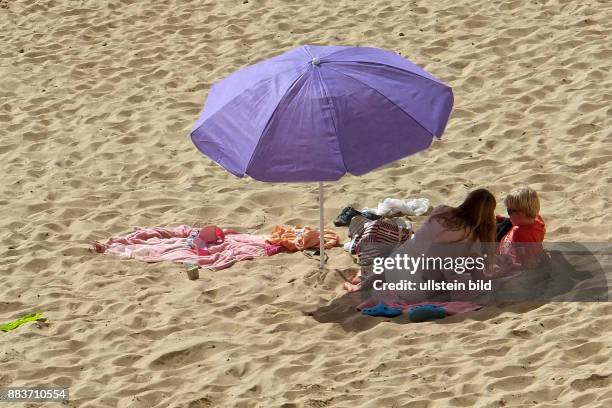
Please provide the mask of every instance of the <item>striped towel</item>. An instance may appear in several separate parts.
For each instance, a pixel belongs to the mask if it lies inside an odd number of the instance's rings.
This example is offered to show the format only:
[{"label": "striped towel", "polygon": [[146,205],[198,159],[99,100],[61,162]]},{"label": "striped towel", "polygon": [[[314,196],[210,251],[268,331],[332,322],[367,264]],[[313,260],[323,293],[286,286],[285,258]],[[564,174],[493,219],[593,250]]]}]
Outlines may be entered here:
[{"label": "striped towel", "polygon": [[352,247],[354,253],[358,255],[359,263],[362,267],[362,274],[368,274],[366,272],[371,268],[374,258],[379,257],[385,257],[391,254],[396,247],[403,242],[411,238],[413,234],[412,227],[410,223],[404,226],[397,222],[402,220],[396,220],[382,219],[373,221],[361,216],[356,216],[351,221],[349,228],[349,235],[353,240],[354,243]]}]

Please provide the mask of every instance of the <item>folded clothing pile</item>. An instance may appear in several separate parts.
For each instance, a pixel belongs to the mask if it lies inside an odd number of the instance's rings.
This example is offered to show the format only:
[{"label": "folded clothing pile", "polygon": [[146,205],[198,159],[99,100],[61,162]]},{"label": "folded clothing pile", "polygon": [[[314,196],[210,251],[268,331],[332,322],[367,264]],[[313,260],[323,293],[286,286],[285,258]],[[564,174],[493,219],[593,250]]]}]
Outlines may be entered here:
[{"label": "folded clothing pile", "polygon": [[[307,227],[290,227],[276,226],[273,230],[271,236],[266,240],[270,244],[280,246],[289,251],[302,251],[311,248],[319,248],[320,242],[320,235],[318,230]],[[324,229],[324,248],[327,249],[340,245],[340,241],[339,237],[332,229]]]}]

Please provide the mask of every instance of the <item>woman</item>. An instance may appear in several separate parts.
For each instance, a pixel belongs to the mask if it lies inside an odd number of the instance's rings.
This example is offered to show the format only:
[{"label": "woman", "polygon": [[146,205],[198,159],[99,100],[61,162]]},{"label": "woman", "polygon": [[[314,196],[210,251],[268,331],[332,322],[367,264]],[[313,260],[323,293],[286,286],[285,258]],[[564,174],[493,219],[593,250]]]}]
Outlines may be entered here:
[{"label": "woman", "polygon": [[[486,260],[487,266],[493,264],[495,252],[494,248],[496,223],[495,216],[496,199],[487,189],[479,189],[469,193],[465,200],[458,207],[440,206],[435,208],[420,229],[416,231],[413,238],[400,246],[395,253],[388,258],[399,258],[405,261],[406,257],[414,259],[427,257],[431,259],[437,249],[437,256],[446,257],[450,256],[457,258],[456,249],[461,248],[467,254],[474,257],[479,256]],[[349,291],[377,289],[381,287],[380,282],[383,277],[386,283],[392,282],[411,281],[416,283],[431,279],[448,279],[447,272],[436,270],[431,271],[427,268],[404,263],[401,267],[385,268],[384,274],[378,274],[366,277],[363,283],[357,284],[345,284],[345,288]],[[412,293],[402,293],[403,299],[407,295],[410,300],[421,300],[427,297],[423,292],[417,290]],[[482,271],[474,271],[471,276],[477,279],[483,279]],[[456,244],[451,246],[435,245],[433,244]],[[491,243],[483,248],[482,243]]]}]

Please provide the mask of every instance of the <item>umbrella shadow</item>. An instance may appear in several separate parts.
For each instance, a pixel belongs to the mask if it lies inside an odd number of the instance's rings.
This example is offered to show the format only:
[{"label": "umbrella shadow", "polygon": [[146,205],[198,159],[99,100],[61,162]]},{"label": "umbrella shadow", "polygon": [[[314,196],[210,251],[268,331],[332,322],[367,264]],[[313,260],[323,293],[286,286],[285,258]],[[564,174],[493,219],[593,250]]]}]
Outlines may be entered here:
[{"label": "umbrella shadow", "polygon": [[[387,322],[398,324],[420,324],[411,321],[406,313],[394,318],[384,317],[376,317],[363,315],[357,310],[357,306],[370,298],[370,291],[359,291],[357,292],[348,292],[334,299],[330,303],[318,307],[312,311],[305,312],[304,314],[311,317],[320,323],[334,323],[339,325],[347,332],[360,332],[368,330],[382,323]],[[510,311],[521,313],[540,307],[541,303],[533,304],[502,304],[494,306],[488,306],[473,312],[449,316],[443,319],[422,323],[437,324],[451,324],[467,320],[484,321],[491,319],[504,312]],[[339,277],[341,281],[350,283],[352,276],[351,271],[334,269],[326,273],[329,280],[330,276]]]},{"label": "umbrella shadow", "polygon": [[[472,312],[454,315],[438,320],[423,322],[429,324],[452,324],[467,321],[487,321],[495,318],[505,312],[521,314],[534,310],[553,302],[589,302],[609,301],[609,265],[602,266],[600,258],[594,255],[593,251],[574,243],[571,248],[548,248],[549,261],[541,270],[527,271],[519,278],[502,287],[499,293],[474,301],[484,306],[480,309]],[[370,291],[360,291],[345,294],[332,300],[329,304],[318,307],[316,310],[306,313],[320,323],[337,323],[347,332],[359,332],[368,330],[384,322],[391,322],[397,324],[418,324],[409,320],[408,315],[404,314],[395,318],[364,316],[357,311],[357,306],[370,298]],[[333,274],[346,282],[350,282],[351,274],[341,270],[335,270]]]},{"label": "umbrella shadow", "polygon": [[365,316],[357,310],[357,306],[364,301],[363,294],[357,293],[348,293],[332,300],[328,305],[319,306],[316,310],[305,313],[320,323],[334,323],[339,325],[347,332],[360,332],[368,330],[382,323],[388,322],[401,325],[408,324],[453,324],[468,321],[487,321],[493,319],[503,313],[508,312],[520,314],[545,306],[546,302],[516,303],[502,303],[484,306],[480,309],[472,312],[452,315],[442,319],[417,323],[411,321],[406,313],[394,318]]}]

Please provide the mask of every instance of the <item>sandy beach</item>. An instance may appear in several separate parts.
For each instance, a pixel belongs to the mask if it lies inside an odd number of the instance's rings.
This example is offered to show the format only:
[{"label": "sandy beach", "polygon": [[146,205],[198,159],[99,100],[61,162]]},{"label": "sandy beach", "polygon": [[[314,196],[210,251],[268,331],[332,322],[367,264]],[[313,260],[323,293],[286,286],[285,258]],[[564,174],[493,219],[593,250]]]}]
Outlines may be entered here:
[{"label": "sandy beach", "polygon": [[[348,175],[335,183],[326,183],[325,224],[346,240],[347,228],[334,228],[332,221],[344,206],[374,207],[385,198],[425,197],[433,204],[458,205],[469,190],[484,187],[494,193],[503,212],[502,197],[517,184],[526,183],[539,192],[549,241],[612,242],[612,146],[611,1],[595,1],[387,1],[289,2],[277,0],[185,1],[0,0],[0,209],[0,324],[34,311],[43,311],[48,322],[26,325],[0,335],[0,387],[37,386],[70,388],[70,407],[590,407],[612,407],[612,303],[550,303],[493,307],[428,323],[361,316],[343,289],[339,273],[355,266],[343,248],[332,248],[327,272],[319,272],[317,261],[295,252],[241,262],[221,271],[200,270],[200,280],[188,281],[183,265],[167,262],[152,264],[92,253],[88,242],[131,232],[135,226],[217,225],[253,234],[268,235],[276,225],[318,225],[318,184],[262,183],[249,178],[238,179],[198,152],[188,137],[212,85],[238,69],[304,44],[372,46],[396,51],[452,86],[456,103],[444,135],[427,150],[360,177]],[[417,226],[426,218],[412,217]],[[15,406],[53,406],[33,403]]]}]

